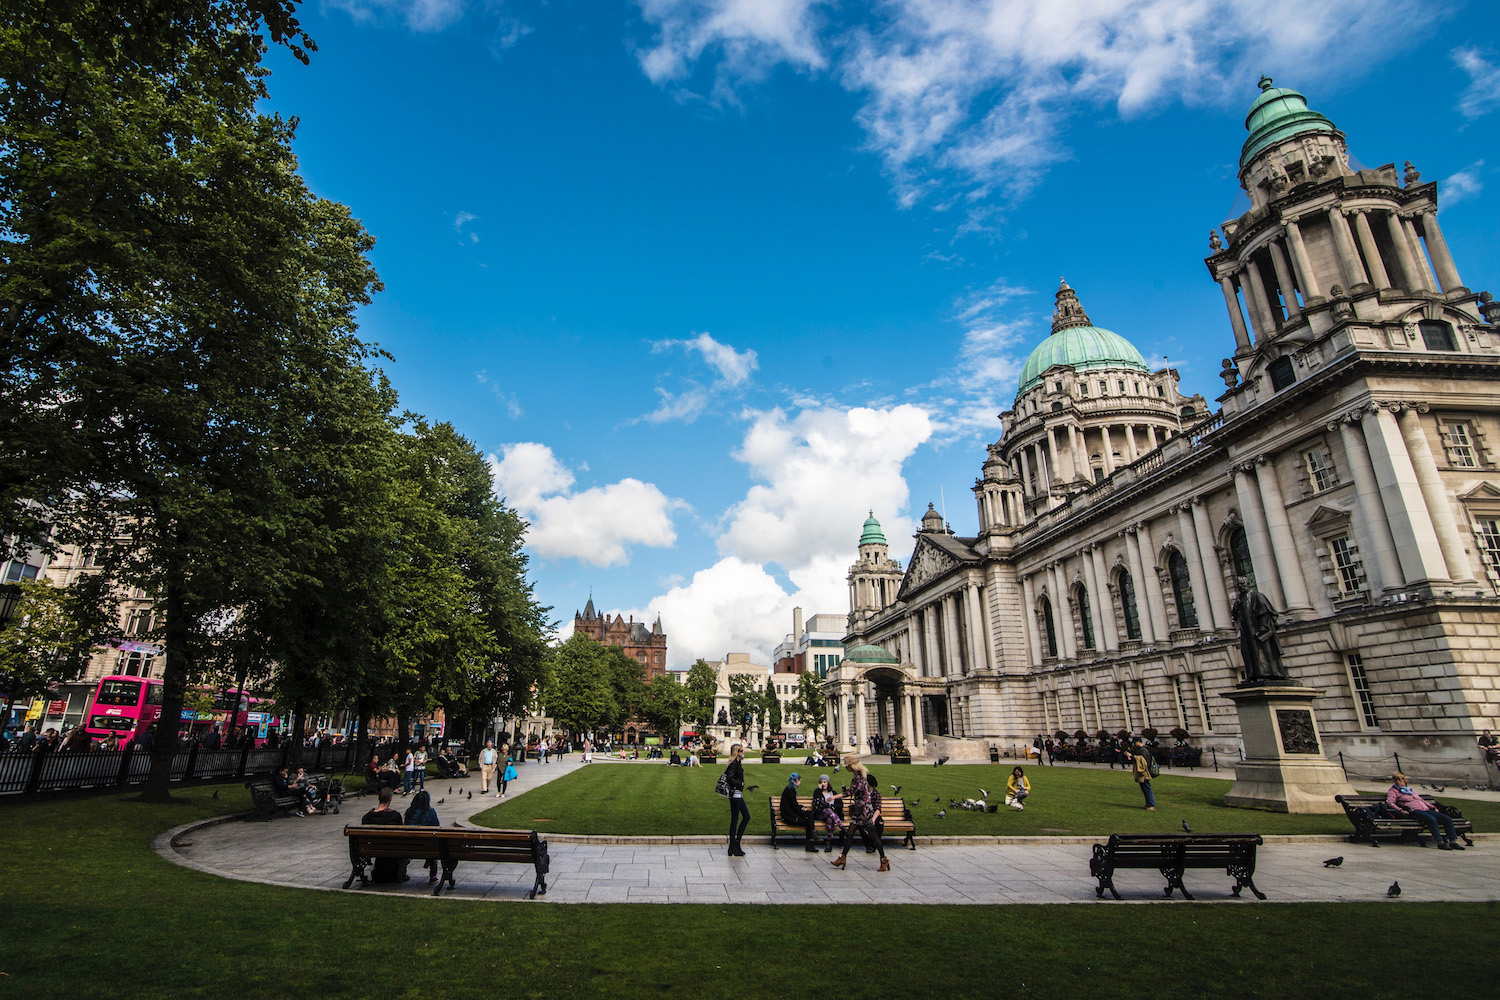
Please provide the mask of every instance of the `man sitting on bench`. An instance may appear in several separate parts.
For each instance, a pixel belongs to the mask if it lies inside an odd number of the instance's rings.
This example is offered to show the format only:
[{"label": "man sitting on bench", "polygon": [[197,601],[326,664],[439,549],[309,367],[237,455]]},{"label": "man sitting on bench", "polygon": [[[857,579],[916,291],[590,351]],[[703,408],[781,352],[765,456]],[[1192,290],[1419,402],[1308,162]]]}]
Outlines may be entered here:
[{"label": "man sitting on bench", "polygon": [[790,826],[799,826],[804,828],[806,833],[805,852],[817,853],[814,830],[816,819],[815,815],[809,810],[804,809],[798,801],[797,790],[800,783],[800,775],[793,771],[789,776],[788,782],[780,797],[779,808],[781,820]]},{"label": "man sitting on bench", "polygon": [[[391,808],[393,789],[389,787],[382,787],[378,794],[378,805],[364,815],[361,821],[362,825],[404,825],[401,813]],[[407,880],[406,869],[408,859],[402,858],[379,857],[374,860],[371,881],[378,883],[387,883]]]}]

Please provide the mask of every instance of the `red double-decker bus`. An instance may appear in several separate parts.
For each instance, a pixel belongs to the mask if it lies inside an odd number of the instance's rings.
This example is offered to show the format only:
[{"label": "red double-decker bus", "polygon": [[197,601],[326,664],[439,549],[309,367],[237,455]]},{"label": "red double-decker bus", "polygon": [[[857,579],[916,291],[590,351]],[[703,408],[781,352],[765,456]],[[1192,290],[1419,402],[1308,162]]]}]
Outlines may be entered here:
[{"label": "red double-decker bus", "polygon": [[[85,715],[85,729],[93,739],[104,739],[114,734],[123,748],[160,717],[163,694],[162,680],[134,676],[112,675],[101,678],[90,706]],[[256,747],[263,745],[271,733],[279,728],[280,720],[268,711],[274,703],[247,692],[241,692],[236,706],[234,689],[198,689],[212,694],[214,706],[211,710],[183,710],[178,732],[180,738],[199,739],[215,727],[225,739],[237,728],[250,727]]]}]

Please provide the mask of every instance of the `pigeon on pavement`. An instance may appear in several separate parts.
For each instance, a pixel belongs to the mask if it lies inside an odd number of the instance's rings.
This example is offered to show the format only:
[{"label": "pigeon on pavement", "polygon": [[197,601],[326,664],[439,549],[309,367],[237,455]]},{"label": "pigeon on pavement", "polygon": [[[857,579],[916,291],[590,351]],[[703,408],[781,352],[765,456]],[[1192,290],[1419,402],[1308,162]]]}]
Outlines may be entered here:
[{"label": "pigeon on pavement", "polygon": [[440,805],[445,802],[445,798],[441,798],[435,803]]},{"label": "pigeon on pavement", "polygon": [[1344,860],[1343,856],[1336,857],[1327,860],[1322,864],[1326,868],[1333,868],[1340,867]]},{"label": "pigeon on pavement", "polygon": [[472,791],[468,791],[468,799],[472,801],[473,795]]},{"label": "pigeon on pavement", "polygon": [[1398,897],[1401,893],[1401,889],[1398,882],[1394,881],[1393,882],[1385,894],[1389,897]]}]

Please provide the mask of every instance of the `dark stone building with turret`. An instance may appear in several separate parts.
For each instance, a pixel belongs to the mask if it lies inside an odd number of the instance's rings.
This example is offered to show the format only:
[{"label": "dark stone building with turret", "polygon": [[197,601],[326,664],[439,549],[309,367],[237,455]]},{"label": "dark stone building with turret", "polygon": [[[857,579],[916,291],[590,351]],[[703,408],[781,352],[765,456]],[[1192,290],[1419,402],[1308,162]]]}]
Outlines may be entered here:
[{"label": "dark stone building with turret", "polygon": [[660,616],[650,628],[643,622],[636,622],[631,618],[627,620],[617,613],[612,617],[597,613],[591,596],[582,612],[576,612],[573,625],[574,631],[583,633],[601,644],[621,647],[625,653],[640,662],[644,668],[647,683],[666,672],[667,638],[663,630]]}]

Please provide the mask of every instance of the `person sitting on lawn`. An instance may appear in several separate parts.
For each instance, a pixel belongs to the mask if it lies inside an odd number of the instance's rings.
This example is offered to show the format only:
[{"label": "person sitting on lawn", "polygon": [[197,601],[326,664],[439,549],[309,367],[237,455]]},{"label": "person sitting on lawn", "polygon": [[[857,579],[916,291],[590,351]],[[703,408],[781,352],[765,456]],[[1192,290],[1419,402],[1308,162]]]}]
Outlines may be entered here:
[{"label": "person sitting on lawn", "polygon": [[[1451,817],[1439,811],[1419,795],[1408,784],[1404,773],[1396,772],[1391,775],[1393,783],[1386,796],[1386,804],[1391,809],[1422,822],[1427,826],[1438,848],[1444,850],[1465,850],[1464,846],[1459,843],[1456,828]],[[1440,824],[1446,834],[1446,841],[1439,831]]]},{"label": "person sitting on lawn", "polygon": [[799,772],[792,772],[789,776],[787,784],[780,797],[779,809],[781,821],[790,826],[802,827],[806,830],[805,852],[816,853],[815,834],[816,815],[813,811],[804,809],[798,801],[797,792],[801,780]]},{"label": "person sitting on lawn", "polygon": [[1018,765],[1013,770],[1007,781],[1005,804],[1019,810],[1025,810],[1024,800],[1029,794],[1029,781],[1025,776],[1022,768]]}]

